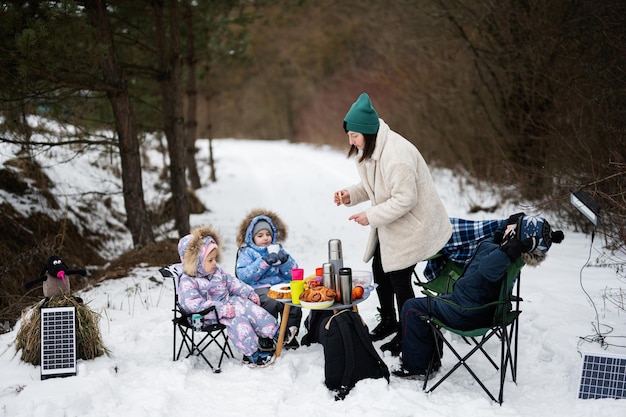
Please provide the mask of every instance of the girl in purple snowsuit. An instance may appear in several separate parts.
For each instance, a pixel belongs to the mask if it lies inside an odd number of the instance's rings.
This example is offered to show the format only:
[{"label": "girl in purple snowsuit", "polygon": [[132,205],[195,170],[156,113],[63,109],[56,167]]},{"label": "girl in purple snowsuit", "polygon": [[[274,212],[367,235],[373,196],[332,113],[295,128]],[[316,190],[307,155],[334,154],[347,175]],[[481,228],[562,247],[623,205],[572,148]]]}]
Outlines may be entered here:
[{"label": "girl in purple snowsuit", "polygon": [[[252,287],[229,274],[217,263],[219,256],[218,243],[220,238],[211,227],[205,226],[196,229],[179,240],[178,251],[183,267],[183,272],[178,285],[179,303],[187,313],[199,312],[212,306],[216,307],[219,317],[219,321],[227,327],[227,333],[235,348],[244,355],[244,361],[254,366],[264,366],[272,362],[272,353],[259,349],[259,338],[273,339],[279,329],[276,319],[259,305],[259,298]],[[211,312],[203,317],[203,323],[207,325],[216,322],[215,314]]]}]

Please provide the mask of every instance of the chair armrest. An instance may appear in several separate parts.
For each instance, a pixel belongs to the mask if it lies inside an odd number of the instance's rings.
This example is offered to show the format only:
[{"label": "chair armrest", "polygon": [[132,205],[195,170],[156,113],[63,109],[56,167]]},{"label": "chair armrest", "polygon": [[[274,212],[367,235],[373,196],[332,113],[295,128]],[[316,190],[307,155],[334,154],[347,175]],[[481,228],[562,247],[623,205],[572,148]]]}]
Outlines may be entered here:
[{"label": "chair armrest", "polygon": [[433,292],[432,291],[428,289],[425,289],[421,291],[424,294],[428,297],[437,299],[441,299],[437,293]]},{"label": "chair armrest", "polygon": [[413,273],[417,279],[415,284],[425,289],[427,289],[440,294],[448,294],[452,292],[455,284],[461,276],[463,272],[463,266],[458,264],[451,260],[446,258],[441,253],[428,258],[429,260],[438,258],[442,258],[446,260],[446,262],[443,268],[435,278],[429,281],[422,281],[414,270]]},{"label": "chair armrest", "polygon": [[427,290],[423,290],[422,293],[426,295],[428,303],[428,309],[430,313],[430,300],[433,299],[443,302],[449,305],[462,310],[471,311],[479,310],[508,303],[508,301],[498,300],[480,305],[481,306],[466,307],[458,304],[431,291]]},{"label": "chair armrest", "polygon": [[[412,275],[413,275],[415,279],[414,284],[421,286],[428,284],[429,281],[423,281],[415,270],[414,269]],[[444,255],[440,252],[436,253],[436,254],[425,259],[425,261],[429,261],[438,258],[442,257]]]},{"label": "chair armrest", "polygon": [[197,312],[191,313],[189,313],[185,310],[179,305],[179,309],[181,313],[182,316],[186,318],[191,317],[195,314],[199,314],[203,316],[210,313],[210,312],[214,312],[217,321],[219,321],[219,314],[215,306],[211,306],[206,309]]},{"label": "chair armrest", "polygon": [[193,314],[200,314],[204,316],[205,315],[213,311],[218,319],[219,319],[218,313],[216,307],[214,306],[212,306],[208,308]]}]

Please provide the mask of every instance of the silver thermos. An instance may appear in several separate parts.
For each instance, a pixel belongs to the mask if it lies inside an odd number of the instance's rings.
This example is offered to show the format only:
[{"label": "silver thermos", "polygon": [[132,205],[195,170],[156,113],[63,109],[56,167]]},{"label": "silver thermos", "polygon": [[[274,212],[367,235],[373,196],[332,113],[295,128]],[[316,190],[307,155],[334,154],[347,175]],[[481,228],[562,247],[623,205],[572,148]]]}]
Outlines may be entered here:
[{"label": "silver thermos", "polygon": [[336,290],[335,282],[335,278],[334,274],[335,274],[334,268],[332,263],[328,262],[322,265],[323,273],[322,278],[323,276],[322,284],[324,287],[329,288],[333,290]]},{"label": "silver thermos", "polygon": [[331,239],[328,243],[328,255],[329,261],[333,266],[336,274],[339,270],[339,269],[343,267],[343,263],[342,248],[341,241],[338,239]]},{"label": "silver thermos", "polygon": [[331,239],[328,243],[328,251],[329,263],[332,264],[333,270],[332,270],[334,285],[333,289],[339,292],[340,288],[340,283],[338,277],[339,270],[343,267],[343,260],[341,240],[337,239]]},{"label": "silver thermos", "polygon": [[352,302],[352,273],[351,268],[346,267],[340,269],[338,274],[339,280],[339,290],[342,304],[346,305],[350,305]]}]

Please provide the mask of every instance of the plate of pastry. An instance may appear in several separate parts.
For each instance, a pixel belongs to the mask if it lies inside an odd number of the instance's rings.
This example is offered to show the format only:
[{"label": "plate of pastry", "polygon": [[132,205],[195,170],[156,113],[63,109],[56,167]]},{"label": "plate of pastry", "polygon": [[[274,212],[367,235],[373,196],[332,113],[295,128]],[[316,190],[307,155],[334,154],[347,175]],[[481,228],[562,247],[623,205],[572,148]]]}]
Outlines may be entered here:
[{"label": "plate of pastry", "polygon": [[300,295],[299,299],[302,307],[310,309],[322,309],[327,308],[333,305],[335,301],[336,293],[334,290],[321,286],[318,287],[310,288],[306,290]]},{"label": "plate of pastry", "polygon": [[334,300],[330,300],[318,302],[312,302],[300,301],[301,307],[314,310],[319,309],[324,309],[330,307],[334,304],[335,300],[333,299]]},{"label": "plate of pastry", "polygon": [[283,283],[279,283],[281,284],[276,284],[270,287],[268,291],[267,296],[274,299],[291,299],[291,290],[289,284]]}]

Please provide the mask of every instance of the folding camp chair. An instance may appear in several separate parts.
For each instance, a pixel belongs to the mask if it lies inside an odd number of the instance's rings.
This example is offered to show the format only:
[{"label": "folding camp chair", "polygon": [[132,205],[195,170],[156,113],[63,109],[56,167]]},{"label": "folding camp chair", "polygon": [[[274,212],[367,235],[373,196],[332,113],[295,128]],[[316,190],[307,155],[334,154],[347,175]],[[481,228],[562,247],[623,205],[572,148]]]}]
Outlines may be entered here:
[{"label": "folding camp chair", "polygon": [[452,292],[454,285],[463,272],[464,266],[446,258],[441,252],[427,259],[427,261],[437,260],[440,263],[444,264],[443,269],[438,273],[434,279],[425,281],[421,279],[415,270],[412,272],[415,278],[415,284],[422,288],[424,290],[428,290],[437,294],[448,294]]},{"label": "folding camp chair", "polygon": [[[457,281],[463,273],[465,266],[455,262],[445,256],[442,251],[435,255],[427,259],[428,262],[436,262],[438,265],[437,270],[439,271],[435,277],[431,280],[422,280],[414,269],[413,274],[416,279],[414,283],[423,289],[439,295],[449,294],[453,292],[454,286]],[[467,338],[463,337],[463,338],[469,345],[471,342]]]},{"label": "folding camp chair", "polygon": [[[216,373],[221,372],[221,365],[224,357],[234,357],[228,340],[228,336],[225,330],[226,326],[216,321],[216,323],[197,329],[190,323],[191,314],[185,312],[180,306],[178,298],[178,282],[182,272],[182,265],[179,263],[163,267],[159,271],[164,278],[172,278],[174,286],[173,329],[173,360],[175,361],[179,359],[184,346],[187,352],[186,359],[192,355],[201,357],[210,367]],[[215,368],[205,353],[205,350],[212,344],[216,345],[220,351],[219,362]],[[212,311],[218,318],[218,313],[214,306],[204,311],[198,312],[197,314],[205,315]],[[180,334],[181,339],[177,345],[177,334]]]},{"label": "folding camp chair", "polygon": [[[445,344],[456,358],[458,362],[426,392],[432,392],[455,371],[462,366],[467,370],[492,400],[501,404],[503,400],[503,390],[508,368],[510,369],[513,382],[516,382],[517,368],[518,317],[521,312],[519,308],[520,273],[525,262],[520,258],[506,269],[506,278],[503,278],[498,300],[478,307],[466,308],[459,306],[427,289],[421,291],[430,299],[437,299],[465,310],[471,310],[496,307],[491,326],[467,330],[455,329],[434,317],[427,315],[422,317],[430,326],[436,339],[438,348]],[[466,362],[478,351],[482,352],[489,361],[500,374],[499,392],[497,399]],[[461,336],[467,341],[471,340],[474,346],[469,352],[462,356],[444,336],[442,330]],[[498,364],[485,349],[485,344],[495,335],[500,341],[500,359]],[[431,361],[423,387],[426,391],[432,370],[433,362]],[[443,352],[438,350],[439,361]]]}]

